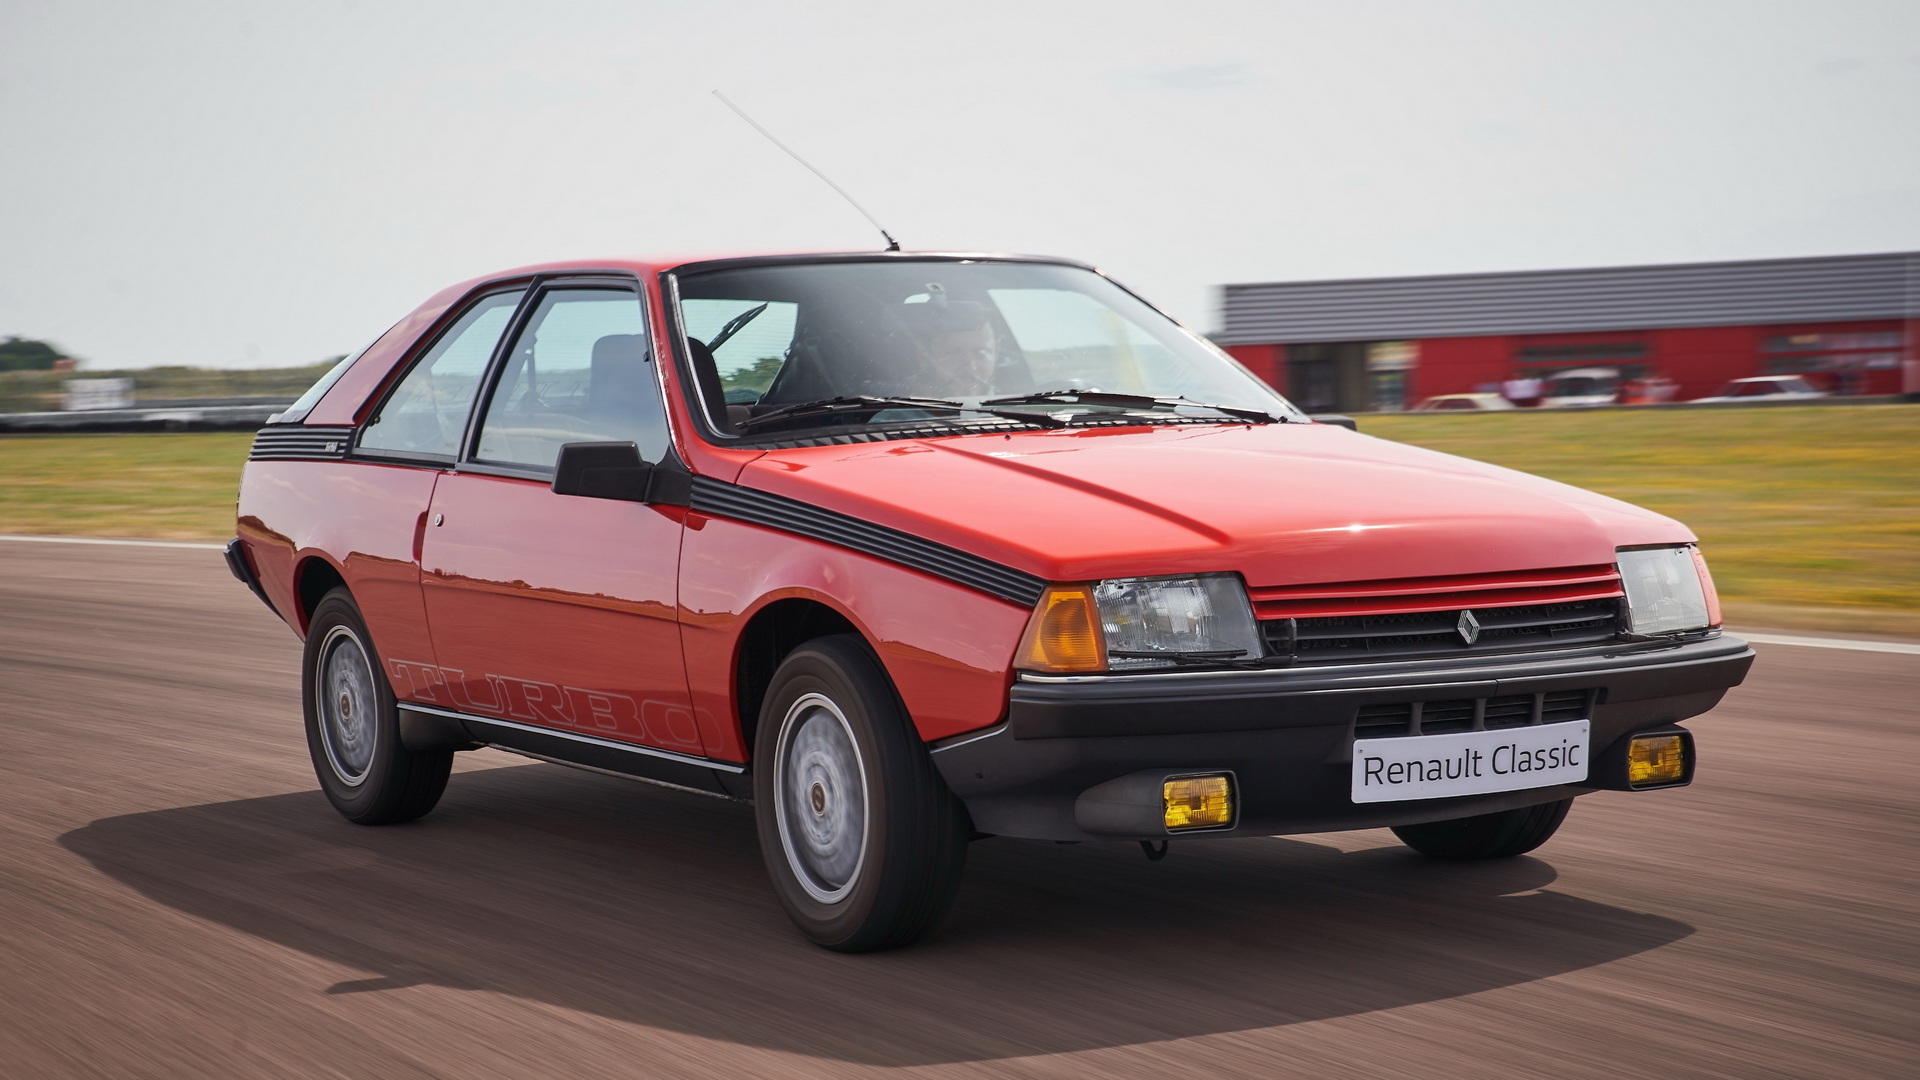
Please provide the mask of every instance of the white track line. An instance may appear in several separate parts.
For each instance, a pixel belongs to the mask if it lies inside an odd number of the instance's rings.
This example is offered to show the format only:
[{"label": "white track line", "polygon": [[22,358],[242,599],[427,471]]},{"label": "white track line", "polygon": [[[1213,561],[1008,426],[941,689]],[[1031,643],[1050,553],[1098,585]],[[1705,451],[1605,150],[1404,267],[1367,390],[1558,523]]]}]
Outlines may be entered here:
[{"label": "white track line", "polygon": [[[1758,644],[1798,646],[1911,655],[1920,655],[1920,644],[1913,644],[1851,639],[1817,638],[1739,632],[1731,631],[1747,641]],[[0,534],[0,541],[56,543],[206,550],[223,550],[224,544],[97,538]]]},{"label": "white track line", "polygon": [[1816,638],[1755,633],[1745,633],[1732,629],[1732,634],[1752,643],[1774,645],[1798,646],[1913,655],[1920,655],[1920,645],[1904,643],[1849,639]]},{"label": "white track line", "polygon": [[225,545],[206,543],[74,537],[0,534],[0,541],[98,545],[207,550],[223,550]]}]

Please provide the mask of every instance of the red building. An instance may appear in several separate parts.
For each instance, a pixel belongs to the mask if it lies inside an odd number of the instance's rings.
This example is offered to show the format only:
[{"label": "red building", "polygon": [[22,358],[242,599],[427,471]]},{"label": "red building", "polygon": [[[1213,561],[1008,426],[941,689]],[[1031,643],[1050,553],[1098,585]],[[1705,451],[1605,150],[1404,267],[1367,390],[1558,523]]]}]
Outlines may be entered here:
[{"label": "red building", "polygon": [[1215,338],[1235,357],[1309,411],[1368,411],[1401,409],[1437,394],[1511,391],[1519,379],[1565,385],[1569,371],[1611,371],[1627,397],[1685,400],[1711,395],[1732,378],[1799,373],[1820,389],[1839,394],[1920,394],[1920,252],[1874,255],[1354,280],[1234,284],[1223,287],[1223,330]]}]

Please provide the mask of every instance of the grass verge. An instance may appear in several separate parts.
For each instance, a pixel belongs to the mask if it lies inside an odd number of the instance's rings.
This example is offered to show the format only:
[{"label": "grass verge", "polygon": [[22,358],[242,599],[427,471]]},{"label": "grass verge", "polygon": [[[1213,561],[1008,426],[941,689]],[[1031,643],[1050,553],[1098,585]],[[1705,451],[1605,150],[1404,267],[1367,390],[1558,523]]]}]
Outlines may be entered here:
[{"label": "grass verge", "polygon": [[[1683,520],[1702,538],[1731,622],[1753,626],[1920,635],[1920,405],[1714,410],[1369,417],[1362,422],[1367,433],[1533,472],[1633,502]],[[232,535],[233,502],[250,435],[219,434],[0,437],[0,532],[220,541]]]},{"label": "grass verge", "polygon": [[251,433],[189,433],[185,434],[120,434],[0,437],[0,533],[15,533],[190,540],[225,540],[233,535],[238,480],[252,440]]}]

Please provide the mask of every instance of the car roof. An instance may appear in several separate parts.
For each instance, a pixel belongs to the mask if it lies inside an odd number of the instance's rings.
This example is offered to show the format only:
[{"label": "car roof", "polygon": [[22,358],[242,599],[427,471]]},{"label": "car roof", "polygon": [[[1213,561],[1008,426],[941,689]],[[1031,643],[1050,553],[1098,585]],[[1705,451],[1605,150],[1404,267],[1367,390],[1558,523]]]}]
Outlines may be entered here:
[{"label": "car roof", "polygon": [[309,425],[358,423],[362,412],[396,363],[455,306],[478,291],[497,284],[546,275],[606,273],[633,274],[643,280],[663,272],[720,269],[760,265],[921,260],[1022,262],[1061,265],[1099,271],[1091,265],[1058,257],[981,252],[870,251],[706,254],[674,257],[621,257],[558,260],[499,270],[450,285],[429,298],[381,336],[302,419]]},{"label": "car roof", "polygon": [[663,272],[724,269],[758,265],[916,260],[1026,262],[1072,266],[1090,270],[1097,269],[1090,264],[1062,257],[1026,254],[959,251],[855,251],[738,252],[559,260],[510,268],[473,278],[471,284],[536,274],[577,273],[604,270],[631,272],[644,276]]}]

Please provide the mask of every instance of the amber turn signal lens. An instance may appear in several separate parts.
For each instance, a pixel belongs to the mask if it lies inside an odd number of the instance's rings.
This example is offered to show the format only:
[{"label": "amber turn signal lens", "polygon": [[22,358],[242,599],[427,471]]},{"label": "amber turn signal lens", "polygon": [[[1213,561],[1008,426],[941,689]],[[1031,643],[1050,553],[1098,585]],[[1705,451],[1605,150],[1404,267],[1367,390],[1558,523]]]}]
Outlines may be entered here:
[{"label": "amber turn signal lens", "polygon": [[1105,669],[1105,656],[1095,617],[1092,588],[1085,585],[1051,586],[1038,603],[1017,651],[1019,668],[1041,672],[1097,672]]},{"label": "amber turn signal lens", "polygon": [[1163,784],[1164,819],[1167,830],[1207,828],[1230,825],[1234,819],[1230,778],[1224,774],[1167,779]]},{"label": "amber turn signal lens", "polygon": [[1678,735],[1637,736],[1630,742],[1627,759],[1629,785],[1635,788],[1677,783],[1685,779],[1685,741]]}]

